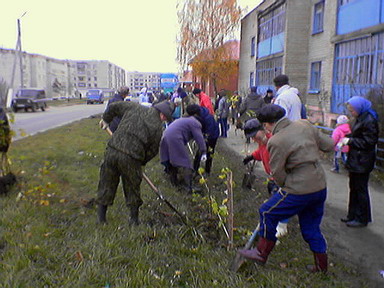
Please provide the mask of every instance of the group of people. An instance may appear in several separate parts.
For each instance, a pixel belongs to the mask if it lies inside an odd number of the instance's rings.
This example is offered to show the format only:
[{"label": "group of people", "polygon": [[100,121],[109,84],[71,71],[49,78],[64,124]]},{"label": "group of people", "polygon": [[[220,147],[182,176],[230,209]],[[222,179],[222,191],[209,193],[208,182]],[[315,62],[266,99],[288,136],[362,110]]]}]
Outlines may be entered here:
[{"label": "group of people", "polygon": [[327,192],[325,175],[320,163],[320,151],[327,152],[335,150],[335,165],[333,171],[338,172],[338,159],[342,157],[349,172],[349,201],[347,217],[340,220],[350,227],[365,227],[372,221],[368,188],[369,173],[373,170],[376,155],[375,151],[379,134],[377,113],[371,108],[371,101],[357,95],[347,101],[347,108],[354,120],[350,128],[347,116],[341,114],[337,119],[337,126],[330,138],[322,133],[308,121],[304,119],[302,106],[297,89],[289,86],[287,75],[280,75],[274,79],[277,92],[272,104],[261,107],[256,113],[256,118],[247,121],[244,126],[245,135],[254,139],[259,145],[258,149],[243,160],[244,165],[253,160],[262,161],[266,172],[270,175],[268,186],[271,198],[259,208],[260,220],[260,238],[255,249],[238,251],[241,255],[260,264],[265,264],[269,255],[274,247],[279,234],[276,229],[281,221],[285,222],[294,215],[298,215],[302,235],[314,254],[315,264],[307,268],[312,272],[326,272],[328,267],[327,252],[327,245],[320,229]]},{"label": "group of people", "polygon": [[[243,159],[244,165],[253,160],[262,161],[265,171],[269,176],[268,189],[271,198],[259,207],[260,218],[259,241],[254,249],[238,251],[241,255],[260,264],[264,264],[275,245],[278,237],[287,233],[287,223],[289,218],[298,215],[302,235],[314,254],[315,264],[308,269],[313,272],[327,272],[327,245],[320,228],[327,194],[326,177],[320,162],[320,151],[327,152],[335,151],[335,164],[334,171],[338,171],[338,159],[342,157],[349,172],[350,195],[347,218],[340,219],[350,227],[366,227],[371,220],[370,204],[368,190],[369,175],[375,164],[375,149],[378,139],[378,115],[371,107],[371,102],[358,95],[348,100],[347,107],[355,121],[350,126],[348,117],[342,114],[337,120],[337,127],[331,137],[323,133],[306,119],[298,90],[290,85],[287,75],[279,75],[274,80],[276,95],[270,90],[263,99],[253,87],[251,93],[243,100],[235,93],[233,98],[229,98],[223,93],[219,94],[215,112],[214,106],[209,96],[196,87],[192,92],[198,99],[198,103],[185,106],[184,117],[172,117],[177,105],[174,99],[185,97],[182,90],[176,92],[173,99],[159,102],[147,108],[137,103],[120,101],[111,101],[104,113],[99,125],[104,129],[110,129],[113,134],[107,145],[103,163],[100,169],[100,178],[98,188],[98,221],[105,224],[107,207],[113,204],[118,184],[121,176],[126,203],[130,210],[130,223],[139,224],[139,209],[142,204],[140,193],[143,166],[160,152],[160,160],[165,172],[169,174],[171,183],[190,193],[194,190],[192,182],[194,172],[203,164],[208,175],[211,171],[213,155],[219,136],[226,137],[227,121],[230,113],[223,114],[223,107],[236,111],[232,119],[233,126],[237,117],[245,115],[242,127],[247,139],[252,139],[258,143],[258,149]],[[199,150],[191,162],[188,144],[193,138]],[[128,94],[127,87],[118,90],[120,94]],[[163,132],[164,122],[171,122]],[[115,128],[115,120],[119,122]],[[283,229],[278,231],[280,225]]]}]

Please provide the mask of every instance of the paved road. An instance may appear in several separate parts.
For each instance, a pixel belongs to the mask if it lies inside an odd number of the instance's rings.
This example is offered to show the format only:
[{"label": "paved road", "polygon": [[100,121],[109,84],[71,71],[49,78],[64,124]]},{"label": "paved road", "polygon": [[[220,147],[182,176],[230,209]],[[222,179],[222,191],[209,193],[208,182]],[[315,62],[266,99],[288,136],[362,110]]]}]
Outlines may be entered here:
[{"label": "paved road", "polygon": [[[347,171],[343,170],[340,174],[330,173],[331,165],[329,161],[324,160],[322,164],[326,173],[327,181],[327,188],[328,192],[324,217],[322,223],[322,228],[325,236],[328,242],[329,251],[340,256],[347,262],[352,262],[359,272],[361,272],[377,283],[375,287],[384,287],[384,279],[380,276],[379,271],[384,269],[384,187],[371,179],[369,186],[373,218],[373,222],[364,228],[349,228],[339,220],[345,217],[348,206],[348,197],[349,193],[348,184],[348,176]],[[245,139],[242,131],[238,130],[237,135],[234,134],[235,129],[230,129],[228,138],[220,138],[219,141],[224,141],[226,145],[238,153],[240,162],[244,158],[245,154],[241,152],[244,148]],[[257,173],[264,173],[261,165],[256,165]],[[257,147],[255,143],[251,143],[251,151]]]},{"label": "paved road", "polygon": [[17,140],[24,137],[20,135],[24,131],[27,135],[25,136],[33,135],[37,133],[73,122],[93,115],[102,113],[105,109],[105,105],[92,105],[80,104],[82,105],[58,106],[48,107],[45,112],[39,110],[35,112],[26,112],[22,111],[14,114],[15,116],[15,122],[11,124],[12,128],[16,133],[16,136],[12,139]]}]

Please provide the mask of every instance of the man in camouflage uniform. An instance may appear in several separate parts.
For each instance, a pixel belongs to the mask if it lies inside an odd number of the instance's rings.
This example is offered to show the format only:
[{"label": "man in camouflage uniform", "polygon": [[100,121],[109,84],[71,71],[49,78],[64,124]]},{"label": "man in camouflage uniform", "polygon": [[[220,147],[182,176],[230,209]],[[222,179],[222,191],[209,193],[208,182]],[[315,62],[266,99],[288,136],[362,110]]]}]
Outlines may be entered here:
[{"label": "man in camouflage uniform", "polygon": [[103,115],[103,119],[100,123],[103,129],[107,129],[109,124],[116,116],[121,118],[120,124],[108,142],[103,162],[100,169],[100,177],[98,187],[98,195],[96,201],[98,205],[98,223],[106,223],[106,215],[107,207],[113,204],[120,177],[121,175],[126,205],[130,208],[131,224],[139,225],[139,208],[143,202],[140,196],[140,186],[142,178],[142,167],[154,157],[156,156],[159,150],[159,145],[162,135],[162,122],[166,121],[170,121],[173,110],[173,103],[164,101],[149,108],[133,102],[118,102],[112,103]]}]

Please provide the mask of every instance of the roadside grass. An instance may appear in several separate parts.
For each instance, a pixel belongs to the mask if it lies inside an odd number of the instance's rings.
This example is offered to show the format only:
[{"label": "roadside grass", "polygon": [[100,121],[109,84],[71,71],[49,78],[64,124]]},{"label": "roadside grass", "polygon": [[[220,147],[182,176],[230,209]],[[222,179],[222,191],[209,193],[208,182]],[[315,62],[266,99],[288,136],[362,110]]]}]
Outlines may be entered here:
[{"label": "roadside grass", "polygon": [[[238,273],[230,272],[228,268],[236,252],[226,250],[227,241],[218,220],[210,211],[210,207],[205,197],[197,195],[191,196],[179,192],[172,188],[164,174],[158,158],[148,163],[145,170],[150,179],[158,186],[169,201],[188,217],[190,226],[184,225],[172,211],[156,197],[143,180],[141,193],[144,201],[140,214],[142,224],[137,227],[128,226],[128,214],[120,186],[113,206],[108,209],[108,225],[102,226],[96,224],[96,207],[85,208],[86,201],[95,197],[98,180],[98,171],[109,136],[97,128],[98,119],[90,118],[20,140],[12,144],[10,154],[13,170],[17,174],[19,182],[8,195],[0,198],[0,287],[7,287],[370,287],[369,282],[356,272],[354,268],[342,265],[335,255],[330,255],[331,264],[328,275],[306,273],[305,265],[313,263],[312,255],[302,239],[295,218],[289,223],[290,232],[273,251],[267,264],[262,267],[247,262]],[[235,213],[235,244],[239,247],[245,245],[251,231],[257,223],[257,207],[267,197],[262,179],[258,179],[256,191],[242,190],[240,186],[243,170],[238,164],[241,159],[233,159],[228,152],[219,147],[214,163],[214,169],[207,183],[212,194],[219,204],[226,197],[224,180],[217,178],[222,168],[229,167],[234,174]]]},{"label": "roadside grass", "polygon": [[60,106],[71,105],[82,104],[86,104],[86,99],[85,97],[81,99],[77,98],[62,99],[52,100],[47,102],[48,107],[51,106]]}]

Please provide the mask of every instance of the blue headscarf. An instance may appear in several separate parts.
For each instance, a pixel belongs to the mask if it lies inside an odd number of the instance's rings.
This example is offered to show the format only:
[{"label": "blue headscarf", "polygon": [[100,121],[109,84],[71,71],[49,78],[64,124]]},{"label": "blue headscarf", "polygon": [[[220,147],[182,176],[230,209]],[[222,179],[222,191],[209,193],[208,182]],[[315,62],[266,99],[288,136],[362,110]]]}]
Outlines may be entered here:
[{"label": "blue headscarf", "polygon": [[369,112],[377,121],[378,119],[378,115],[375,110],[374,110],[371,108],[372,104],[370,101],[363,97],[359,96],[354,96],[348,100],[347,103],[350,104],[357,113],[359,116],[364,113],[367,112]]}]

